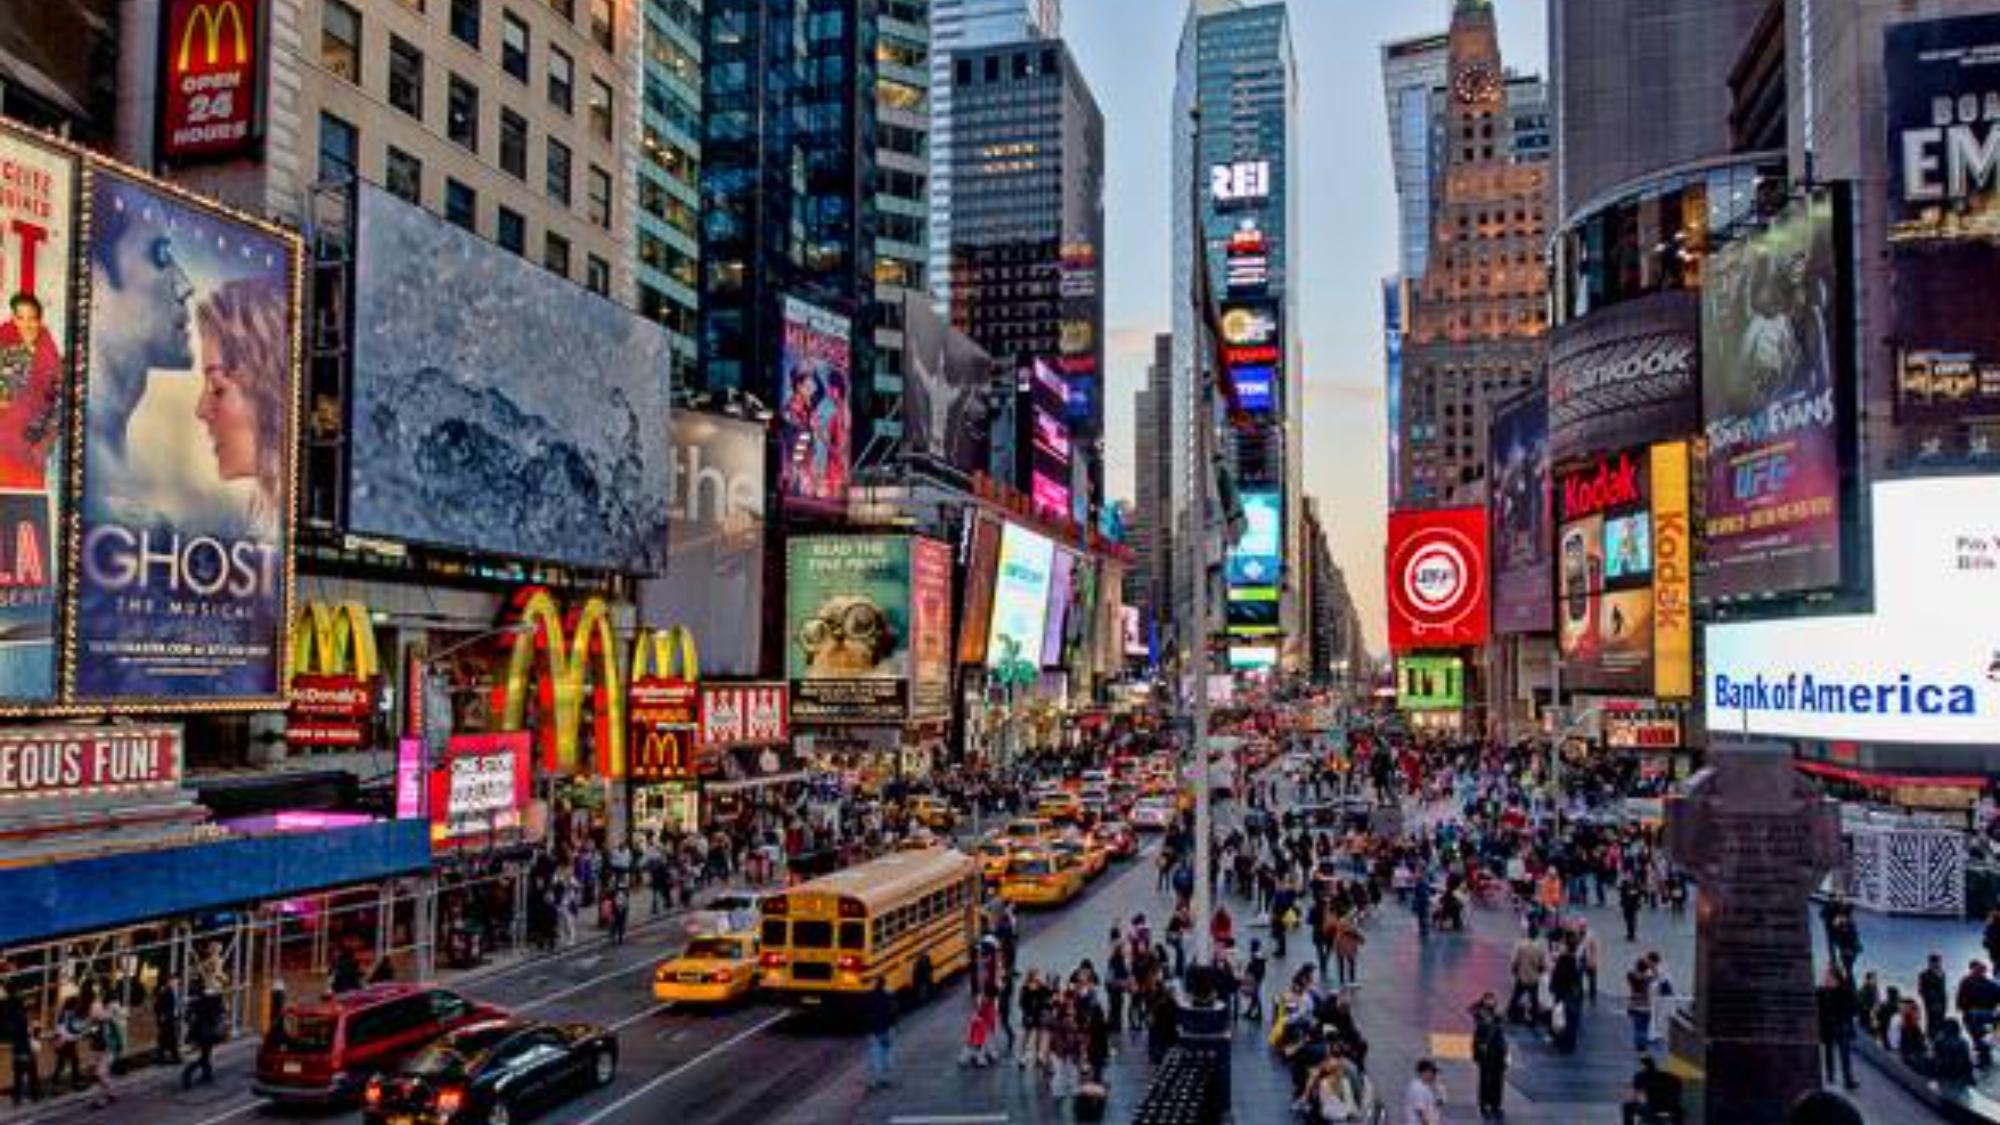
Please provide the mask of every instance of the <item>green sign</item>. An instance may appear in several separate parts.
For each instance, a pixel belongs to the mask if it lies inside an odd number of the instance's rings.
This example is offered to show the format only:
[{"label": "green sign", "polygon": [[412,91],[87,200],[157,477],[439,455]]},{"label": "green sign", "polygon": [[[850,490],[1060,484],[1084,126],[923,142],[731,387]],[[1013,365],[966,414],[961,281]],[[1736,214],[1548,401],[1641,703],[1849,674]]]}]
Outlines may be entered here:
[{"label": "green sign", "polygon": [[903,536],[796,537],[787,544],[788,676],[793,686],[792,713],[796,720],[826,723],[899,723],[907,717],[911,668],[910,592],[912,540]]},{"label": "green sign", "polygon": [[1399,709],[1407,712],[1457,710],[1463,706],[1464,665],[1461,658],[1453,656],[1408,656],[1397,661],[1397,689]]}]

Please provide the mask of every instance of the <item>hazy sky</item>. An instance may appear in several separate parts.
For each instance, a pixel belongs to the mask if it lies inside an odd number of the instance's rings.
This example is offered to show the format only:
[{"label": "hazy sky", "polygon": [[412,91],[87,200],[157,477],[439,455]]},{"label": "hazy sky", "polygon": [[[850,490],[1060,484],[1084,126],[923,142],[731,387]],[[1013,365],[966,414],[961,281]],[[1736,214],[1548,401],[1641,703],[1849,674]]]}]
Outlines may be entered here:
[{"label": "hazy sky", "polygon": [[[1320,500],[1336,561],[1345,570],[1360,607],[1372,649],[1384,649],[1383,554],[1386,500],[1385,407],[1379,281],[1396,269],[1396,211],[1379,56],[1381,42],[1447,27],[1452,0],[1288,0],[1300,86],[1293,190],[1302,231],[1293,232],[1292,284],[1298,289],[1305,357],[1306,489]],[[1108,150],[1106,280],[1109,383],[1107,460],[1111,491],[1120,498],[1133,496],[1133,396],[1143,383],[1154,334],[1171,330],[1170,121],[1175,52],[1185,9],[1182,0],[1064,0],[1064,34],[1081,63],[1105,115]],[[1497,0],[1505,61],[1516,71],[1541,72],[1545,56],[1545,0]]]}]

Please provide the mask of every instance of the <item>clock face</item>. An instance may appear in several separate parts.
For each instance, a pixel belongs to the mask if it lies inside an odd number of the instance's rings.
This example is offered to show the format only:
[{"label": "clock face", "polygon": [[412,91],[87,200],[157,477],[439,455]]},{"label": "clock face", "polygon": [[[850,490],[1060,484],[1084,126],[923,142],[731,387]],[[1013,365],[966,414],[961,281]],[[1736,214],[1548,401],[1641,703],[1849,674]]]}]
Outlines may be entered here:
[{"label": "clock face", "polygon": [[1499,75],[1493,67],[1485,63],[1470,63],[1458,69],[1453,79],[1453,92],[1461,102],[1470,103],[1490,98],[1499,88]]}]

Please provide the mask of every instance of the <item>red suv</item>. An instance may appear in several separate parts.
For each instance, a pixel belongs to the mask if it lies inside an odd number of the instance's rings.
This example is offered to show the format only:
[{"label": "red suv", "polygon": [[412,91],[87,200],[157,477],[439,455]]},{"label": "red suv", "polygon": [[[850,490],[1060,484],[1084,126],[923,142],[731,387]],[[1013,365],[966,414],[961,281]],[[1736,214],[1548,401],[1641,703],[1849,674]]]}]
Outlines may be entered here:
[{"label": "red suv", "polygon": [[330,1104],[357,1101],[370,1076],[394,1070],[403,1060],[442,1035],[470,1024],[506,1014],[443,989],[406,984],[384,984],[346,993],[319,1003],[300,1004],[285,1011],[282,1036],[267,1037],[258,1051],[254,1092],[280,1102]]}]

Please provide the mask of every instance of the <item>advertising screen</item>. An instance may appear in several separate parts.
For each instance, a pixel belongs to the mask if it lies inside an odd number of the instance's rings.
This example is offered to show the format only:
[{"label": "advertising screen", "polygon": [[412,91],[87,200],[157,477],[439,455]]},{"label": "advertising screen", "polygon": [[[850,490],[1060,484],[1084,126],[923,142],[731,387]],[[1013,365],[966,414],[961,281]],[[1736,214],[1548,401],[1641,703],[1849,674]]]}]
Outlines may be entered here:
[{"label": "advertising screen", "polygon": [[1994,534],[1992,514],[2000,511],[2000,477],[1931,477],[1875,483],[1872,512],[1875,601],[1873,613],[1707,626],[1705,633],[1705,687],[1710,728],[1767,736],[1939,745],[1988,746],[2000,744],[2000,563],[2000,540]]},{"label": "advertising screen", "polygon": [[962,611],[957,659],[960,664],[980,664],[986,660],[987,637],[991,624],[1001,537],[1001,524],[993,520],[971,517],[972,523],[970,551],[965,572],[966,591]]},{"label": "advertising screen", "polygon": [[1389,519],[1387,573],[1390,643],[1395,652],[1424,648],[1446,648],[1484,644],[1488,636],[1489,600],[1486,511],[1481,507],[1391,513]]},{"label": "advertising screen", "polygon": [[1691,692],[1691,619],[1688,605],[1692,543],[1689,512],[1687,443],[1673,442],[1638,451],[1608,455],[1562,475],[1557,490],[1561,520],[1558,548],[1558,641],[1564,658],[1563,681],[1582,690],[1679,698]]},{"label": "advertising screen", "polygon": [[1554,620],[1552,559],[1553,527],[1550,488],[1546,397],[1539,386],[1495,413],[1491,431],[1489,476],[1494,587],[1493,627],[1497,634],[1549,632]]},{"label": "advertising screen", "polygon": [[1077,559],[1071,552],[1057,547],[1051,575],[1041,651],[1038,660],[1043,667],[1057,667],[1063,664],[1063,653],[1069,616],[1074,604],[1074,584]]},{"label": "advertising screen", "polygon": [[89,264],[91,284],[80,556],[73,625],[78,650],[73,692],[78,699],[186,701],[276,697],[282,690],[280,662],[289,628],[289,557],[298,377],[296,285],[300,250],[296,240],[105,169],[93,179]]},{"label": "advertising screen", "polygon": [[1831,192],[1794,203],[1758,234],[1729,246],[1711,259],[1703,293],[1704,409],[1707,440],[1706,545],[1702,596],[1712,600],[1800,592],[1837,586],[1842,582],[1842,452],[1849,364],[1843,356],[1841,234],[1846,212]]},{"label": "advertising screen", "polygon": [[813,723],[898,723],[907,717],[912,635],[911,594],[912,539],[904,536],[820,536],[792,538],[787,545],[788,678],[792,681],[792,714],[798,721]]},{"label": "advertising screen", "polygon": [[1230,586],[1270,586],[1277,583],[1282,573],[1282,495],[1275,489],[1245,489],[1240,496],[1244,519],[1244,533],[1230,549],[1227,558],[1227,575]]},{"label": "advertising screen", "polygon": [[1637,512],[1607,520],[1604,525],[1605,579],[1609,582],[1648,577],[1651,572],[1651,525],[1649,512]]},{"label": "advertising screen", "polygon": [[994,380],[994,360],[969,338],[942,322],[926,297],[913,293],[906,296],[904,308],[905,357],[902,448],[907,455],[927,458],[969,473],[988,471],[993,407],[990,394]]},{"label": "advertising screen", "polygon": [[917,538],[910,541],[910,604],[912,679],[910,717],[931,718],[948,715],[952,667],[951,635],[953,555],[950,546],[930,539]]},{"label": "advertising screen", "polygon": [[1226,303],[1221,315],[1223,341],[1222,361],[1237,397],[1236,404],[1242,409],[1254,414],[1268,413],[1277,408],[1280,398],[1283,347],[1280,315],[1276,306],[1265,301]]},{"label": "advertising screen", "polygon": [[70,311],[73,288],[71,264],[75,246],[76,160],[0,127],[0,290],[10,303],[5,320],[0,322],[0,382],[7,390],[0,407],[0,591],[0,702],[47,702],[55,691],[58,582],[64,571],[63,509],[69,366],[73,358]]},{"label": "advertising screen", "polygon": [[1080,675],[1088,674],[1092,666],[1091,640],[1097,619],[1099,568],[1089,557],[1079,556],[1073,564],[1070,587],[1070,604],[1063,636],[1060,664]]},{"label": "advertising screen", "polygon": [[1693,435],[1700,429],[1702,406],[1701,367],[1701,308],[1696,294],[1677,290],[1620,303],[1550,332],[1547,399],[1550,453],[1556,462]]},{"label": "advertising screen", "polygon": [[1151,654],[1141,610],[1135,606],[1125,606],[1121,608],[1120,626],[1124,653],[1126,657],[1133,659],[1145,659]]},{"label": "advertising screen", "polygon": [[1235,588],[1230,590],[1226,606],[1227,628],[1229,635],[1236,637],[1276,636],[1280,632],[1279,592],[1275,587],[1260,588]]},{"label": "advertising screen", "polygon": [[1994,57],[2000,50],[2000,14],[1896,24],[1885,31],[1893,315],[1890,333],[1895,347],[1895,399],[1898,421],[1922,423],[2000,417],[2000,318],[1992,315],[1991,295],[2000,285],[2000,179],[1993,176]]},{"label": "advertising screen", "polygon": [[233,158],[255,149],[258,138],[262,84],[259,73],[260,55],[266,49],[264,0],[166,0],[163,13],[159,156],[170,163]]},{"label": "advertising screen", "polygon": [[1460,710],[1464,701],[1464,664],[1460,658],[1453,656],[1405,656],[1396,660],[1398,709],[1404,711]]},{"label": "advertising screen", "polygon": [[349,519],[353,531],[449,548],[642,574],[659,571],[668,542],[668,337],[664,328],[381,190],[365,184],[360,187],[356,268]]},{"label": "advertising screen", "polygon": [[1030,497],[1035,514],[1059,520],[1071,518],[1072,434],[1067,423],[1068,387],[1061,374],[1042,359],[1033,362],[1030,380]]},{"label": "advertising screen", "polygon": [[[1228,650],[1228,662],[1231,670],[1251,672],[1271,669],[1277,666],[1279,653],[1277,648],[1270,646],[1231,646]],[[1211,682],[1211,701],[1215,701],[1215,684]],[[1226,683],[1227,677],[1218,677]],[[1228,703],[1226,699],[1220,702]]]},{"label": "advertising screen", "polygon": [[993,669],[1008,661],[1038,662],[1042,652],[1056,548],[1051,540],[1021,526],[1008,523],[1002,534],[986,663]]},{"label": "advertising screen", "polygon": [[1394,508],[1403,502],[1400,471],[1401,457],[1403,359],[1402,286],[1400,282],[1385,281],[1382,287],[1384,307],[1385,390],[1387,420],[1387,480],[1390,506]]},{"label": "advertising screen", "polygon": [[851,457],[851,398],[852,362],[851,321],[845,316],[787,295],[783,305],[783,345],[781,355],[779,419],[779,490],[784,503],[792,507],[831,512],[844,508]]},{"label": "advertising screen", "polygon": [[758,423],[686,410],[675,411],[668,429],[673,471],[669,480],[666,576],[640,582],[641,620],[657,627],[680,625],[694,631],[703,670],[713,676],[753,676],[759,672],[762,630],[744,625],[761,619],[764,582],[766,428]]},{"label": "advertising screen", "polygon": [[493,837],[516,834],[523,827],[522,814],[531,797],[531,734],[526,732],[452,736],[447,744],[443,767],[431,775],[432,847],[450,848],[489,843]]}]

